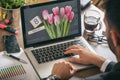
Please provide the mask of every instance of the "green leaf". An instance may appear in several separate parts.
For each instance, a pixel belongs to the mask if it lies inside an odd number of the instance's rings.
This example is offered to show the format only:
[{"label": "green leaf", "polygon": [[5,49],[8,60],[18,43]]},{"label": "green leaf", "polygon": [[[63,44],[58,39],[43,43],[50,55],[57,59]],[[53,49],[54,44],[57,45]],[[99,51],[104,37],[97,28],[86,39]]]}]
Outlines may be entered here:
[{"label": "green leaf", "polygon": [[1,0],[0,2],[0,6],[4,8],[11,9],[17,8],[24,5],[25,4],[25,0]]}]

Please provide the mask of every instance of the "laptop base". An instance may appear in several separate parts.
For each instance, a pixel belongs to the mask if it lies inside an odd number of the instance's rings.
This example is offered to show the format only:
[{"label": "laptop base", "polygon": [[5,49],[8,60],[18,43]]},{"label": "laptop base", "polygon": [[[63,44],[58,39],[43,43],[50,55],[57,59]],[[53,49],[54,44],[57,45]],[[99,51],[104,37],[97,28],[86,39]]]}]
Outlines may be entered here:
[{"label": "laptop base", "polygon": [[[62,61],[69,61],[67,59],[69,58],[64,58],[52,61],[40,64],[38,63],[31,51],[33,48],[32,46],[31,48],[29,48],[25,49],[25,51],[28,57],[36,71],[41,78],[44,78],[50,75],[53,67],[55,63]],[[79,70],[89,68],[93,66],[90,65],[84,65],[80,64],[70,63]],[[95,52],[91,47],[86,41],[83,37],[80,37],[74,40],[76,40],[80,39],[80,41],[81,39],[83,43],[87,46],[89,50],[96,54]],[[77,58],[80,56],[76,55],[77,56],[73,56]],[[40,46],[43,47],[45,46]],[[47,46],[49,46],[48,44]]]}]

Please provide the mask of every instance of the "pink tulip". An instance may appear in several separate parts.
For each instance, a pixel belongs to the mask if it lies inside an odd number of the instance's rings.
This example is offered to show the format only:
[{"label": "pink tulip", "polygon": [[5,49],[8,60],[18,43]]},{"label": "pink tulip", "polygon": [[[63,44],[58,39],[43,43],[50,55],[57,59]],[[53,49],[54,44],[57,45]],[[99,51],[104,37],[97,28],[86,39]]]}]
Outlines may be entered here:
[{"label": "pink tulip", "polygon": [[71,12],[68,18],[69,18],[69,22],[73,22],[72,21],[74,17],[74,12]]},{"label": "pink tulip", "polygon": [[60,17],[57,15],[55,15],[54,18],[54,23],[55,25],[60,24]]},{"label": "pink tulip", "polygon": [[54,18],[53,19],[53,14],[51,14],[49,15],[47,20],[49,24],[53,24]]},{"label": "pink tulip", "polygon": [[59,15],[59,7],[56,7],[52,9],[53,14],[55,15]]},{"label": "pink tulip", "polygon": [[65,9],[64,8],[60,8],[60,13],[62,16],[63,18],[65,14]]},{"label": "pink tulip", "polygon": [[42,13],[42,15],[44,19],[44,20],[48,20],[47,19],[49,15],[48,10],[44,10]]},{"label": "pink tulip", "polygon": [[65,12],[68,16],[71,12],[72,10],[72,7],[70,6],[66,6],[65,8]]},{"label": "pink tulip", "polygon": [[69,16],[65,15],[63,16],[63,20],[65,20],[69,18],[67,17]]}]

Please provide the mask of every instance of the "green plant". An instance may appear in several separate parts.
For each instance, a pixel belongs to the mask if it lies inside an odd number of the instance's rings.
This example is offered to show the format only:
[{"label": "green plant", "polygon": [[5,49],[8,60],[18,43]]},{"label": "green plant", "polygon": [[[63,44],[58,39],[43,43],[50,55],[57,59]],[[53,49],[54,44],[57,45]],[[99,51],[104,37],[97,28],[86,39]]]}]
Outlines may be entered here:
[{"label": "green plant", "polygon": [[0,0],[0,7],[2,7],[8,9],[14,9],[24,5],[25,4],[25,0]]}]

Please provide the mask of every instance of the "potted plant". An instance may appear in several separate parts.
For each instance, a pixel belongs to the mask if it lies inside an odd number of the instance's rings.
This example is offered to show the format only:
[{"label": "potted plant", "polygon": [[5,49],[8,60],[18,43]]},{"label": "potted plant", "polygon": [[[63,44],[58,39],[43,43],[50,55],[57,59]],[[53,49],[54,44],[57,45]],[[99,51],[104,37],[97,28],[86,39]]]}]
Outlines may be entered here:
[{"label": "potted plant", "polygon": [[0,0],[0,7],[7,9],[15,9],[20,7],[24,5],[25,4],[25,0]]},{"label": "potted plant", "polygon": [[18,26],[20,17],[19,14],[20,16],[20,9],[19,8],[24,5],[25,5],[25,0],[0,0],[0,15],[1,13],[0,17],[0,21],[4,22],[5,23],[10,23],[6,25]]}]

